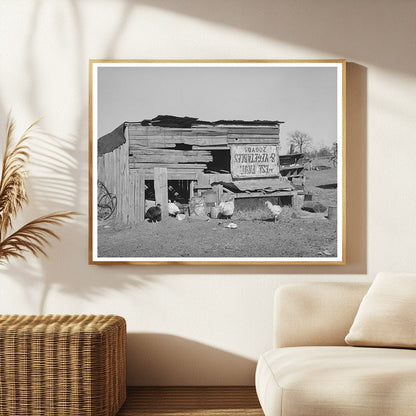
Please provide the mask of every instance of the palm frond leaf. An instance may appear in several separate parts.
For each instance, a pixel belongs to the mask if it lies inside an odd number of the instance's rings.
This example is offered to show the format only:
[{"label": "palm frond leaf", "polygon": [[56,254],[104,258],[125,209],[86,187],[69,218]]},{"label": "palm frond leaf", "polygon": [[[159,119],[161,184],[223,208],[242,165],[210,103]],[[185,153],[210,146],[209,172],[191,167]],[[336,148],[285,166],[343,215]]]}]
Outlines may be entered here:
[{"label": "palm frond leaf", "polygon": [[43,216],[29,222],[0,242],[0,264],[3,264],[8,261],[10,257],[20,258],[24,258],[24,253],[29,252],[36,256],[41,254],[47,256],[44,248],[50,244],[50,238],[59,239],[58,235],[49,227],[62,224],[65,220],[69,219],[78,214],[78,213],[70,211],[67,212],[58,212]]},{"label": "palm frond leaf", "polygon": [[33,128],[39,121],[32,123],[25,131],[16,143],[13,146],[13,139],[15,128],[15,122],[9,117],[7,129],[6,145],[3,159],[1,176],[0,181],[0,236],[4,236],[12,225],[12,219],[23,206],[23,204],[28,202],[28,199],[25,187],[25,181],[27,174],[25,166],[29,158],[29,149],[25,142],[30,138],[30,133]]}]

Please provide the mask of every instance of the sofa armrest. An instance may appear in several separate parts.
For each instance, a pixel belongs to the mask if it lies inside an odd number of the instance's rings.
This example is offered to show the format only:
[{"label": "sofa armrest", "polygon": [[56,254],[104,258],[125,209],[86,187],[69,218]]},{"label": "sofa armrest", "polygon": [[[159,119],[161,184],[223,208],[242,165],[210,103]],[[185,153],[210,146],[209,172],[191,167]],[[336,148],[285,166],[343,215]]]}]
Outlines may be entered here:
[{"label": "sofa armrest", "polygon": [[305,283],[284,286],[276,290],[274,304],[274,335],[273,339],[274,347],[307,346],[323,346],[327,345],[338,346],[346,345],[344,339],[352,324],[359,306],[370,285],[366,283]]}]

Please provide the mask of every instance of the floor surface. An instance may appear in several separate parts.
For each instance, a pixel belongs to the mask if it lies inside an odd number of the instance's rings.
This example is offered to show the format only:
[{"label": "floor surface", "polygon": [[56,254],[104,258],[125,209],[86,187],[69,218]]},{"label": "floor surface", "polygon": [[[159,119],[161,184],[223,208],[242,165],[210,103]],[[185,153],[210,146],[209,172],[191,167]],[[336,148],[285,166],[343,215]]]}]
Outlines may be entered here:
[{"label": "floor surface", "polygon": [[237,387],[217,387],[128,387],[127,400],[117,416],[137,416],[142,415],[153,416],[214,416],[237,415],[242,416],[246,415],[253,416],[263,416],[255,391],[254,387],[239,386]]}]

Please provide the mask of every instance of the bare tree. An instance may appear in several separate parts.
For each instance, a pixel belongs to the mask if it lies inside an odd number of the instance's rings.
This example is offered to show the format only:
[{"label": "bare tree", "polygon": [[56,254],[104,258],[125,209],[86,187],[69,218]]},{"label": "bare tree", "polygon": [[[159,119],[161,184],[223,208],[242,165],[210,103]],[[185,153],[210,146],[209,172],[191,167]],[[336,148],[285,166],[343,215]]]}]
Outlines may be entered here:
[{"label": "bare tree", "polygon": [[289,137],[292,150],[292,148],[300,153],[304,153],[306,151],[311,148],[312,143],[312,139],[309,135],[309,134],[296,130],[296,131],[289,133]]}]

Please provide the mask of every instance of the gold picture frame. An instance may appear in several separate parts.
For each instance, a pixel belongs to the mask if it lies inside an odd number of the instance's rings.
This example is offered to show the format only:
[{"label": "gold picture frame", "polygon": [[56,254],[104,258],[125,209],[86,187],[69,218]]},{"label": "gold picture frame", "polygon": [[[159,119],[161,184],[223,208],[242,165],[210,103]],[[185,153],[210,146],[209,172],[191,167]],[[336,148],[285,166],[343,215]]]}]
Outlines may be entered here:
[{"label": "gold picture frame", "polygon": [[[346,263],[346,168],[345,163],[346,63],[344,59],[324,60],[89,60],[89,264],[222,264],[341,265]],[[279,152],[277,162],[274,148]]]}]

